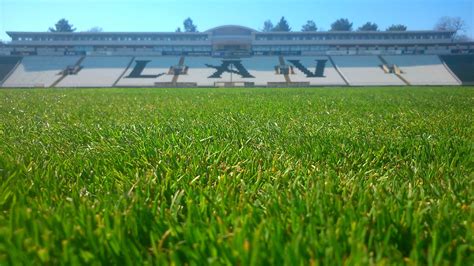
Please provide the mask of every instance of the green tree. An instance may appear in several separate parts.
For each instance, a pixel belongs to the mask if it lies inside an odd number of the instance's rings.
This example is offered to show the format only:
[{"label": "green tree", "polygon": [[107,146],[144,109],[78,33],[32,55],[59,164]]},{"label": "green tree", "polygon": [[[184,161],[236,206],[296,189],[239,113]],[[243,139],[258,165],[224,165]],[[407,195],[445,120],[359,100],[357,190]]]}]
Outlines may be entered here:
[{"label": "green tree", "polygon": [[185,33],[186,32],[198,32],[197,30],[197,26],[195,25],[194,24],[192,19],[188,17],[183,23]]},{"label": "green tree", "polygon": [[181,32],[182,32],[180,27],[179,27],[174,31],[178,33]]},{"label": "green tree", "polygon": [[302,26],[302,27],[301,31],[306,32],[314,32],[318,30],[318,29],[314,21],[312,20],[308,20],[306,24]]},{"label": "green tree", "polygon": [[70,24],[69,23],[65,18],[61,19],[56,23],[54,28],[50,27],[49,30],[51,32],[73,32],[77,29],[72,27],[74,26]]},{"label": "green tree", "polygon": [[273,31],[274,27],[273,23],[269,20],[266,20],[264,23],[264,28],[263,26],[262,32],[269,32]]},{"label": "green tree", "polygon": [[405,31],[407,30],[407,26],[400,24],[394,24],[390,26],[385,30],[388,31]]},{"label": "green tree", "polygon": [[89,32],[103,32],[103,28],[96,26],[94,27],[93,27],[86,31]]},{"label": "green tree", "polygon": [[273,29],[274,32],[289,32],[291,31],[291,27],[289,25],[287,21],[283,16]]},{"label": "green tree", "polygon": [[366,23],[360,27],[359,26],[358,31],[378,31],[378,25],[375,23],[368,22]]},{"label": "green tree", "polygon": [[352,31],[352,29],[353,23],[348,20],[349,19],[342,18],[335,21],[335,22],[331,24],[331,31]]}]

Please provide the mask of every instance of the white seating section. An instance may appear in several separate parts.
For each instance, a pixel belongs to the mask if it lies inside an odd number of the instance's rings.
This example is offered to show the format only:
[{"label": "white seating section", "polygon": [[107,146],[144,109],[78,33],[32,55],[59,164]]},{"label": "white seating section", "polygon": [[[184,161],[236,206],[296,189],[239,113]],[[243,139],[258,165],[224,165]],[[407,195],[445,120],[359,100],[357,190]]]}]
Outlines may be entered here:
[{"label": "white seating section", "polygon": [[[178,65],[180,57],[176,56],[174,57],[135,57],[132,63],[125,73],[116,85],[118,86],[147,87],[153,87],[156,82],[171,82],[174,75],[169,75],[168,73],[171,66]],[[136,65],[140,61],[149,61],[146,66],[141,73],[141,75],[146,76],[146,75],[153,76],[160,76],[155,78],[145,77],[141,78],[137,77],[129,77]]]},{"label": "white seating section", "polygon": [[459,83],[446,68],[440,58],[435,55],[405,55],[403,56],[383,56],[384,59],[390,64],[398,66],[402,72],[402,76],[412,85],[460,85]]},{"label": "white seating section", "polygon": [[384,63],[376,56],[332,56],[333,60],[350,85],[356,86],[391,85],[401,86],[406,84],[393,73],[385,73],[381,66]]},{"label": "white seating section", "polygon": [[[193,58],[187,57],[184,64],[189,67],[188,75],[180,75],[178,82],[197,82],[197,86],[213,86],[217,83],[222,82],[251,82],[258,86],[267,86],[269,82],[274,83],[282,83],[286,82],[284,74],[277,74],[274,68],[280,65],[279,57],[275,56],[268,56],[266,57],[255,57],[239,59],[222,59],[206,57],[197,57]],[[330,62],[327,57],[284,57],[283,60],[286,65],[293,67],[294,73],[288,75],[291,82],[307,82],[311,85],[345,85],[344,81],[339,75]],[[208,78],[216,72],[216,69],[207,67],[206,64],[214,66],[221,66],[224,61],[239,61],[253,78],[247,77],[233,73],[225,72],[220,75],[221,78]],[[316,64],[316,60],[327,60],[323,77],[307,77],[304,73],[294,66],[289,60],[299,60],[301,64],[305,66],[310,71],[315,72]],[[236,66],[232,66],[231,70],[236,70]]]},{"label": "white seating section", "polygon": [[76,62],[81,58],[77,56],[65,57],[67,56],[33,56],[29,57],[24,57],[16,69],[2,85],[2,87],[49,87],[62,77],[61,72],[68,67],[67,66],[76,64]]},{"label": "white seating section", "polygon": [[327,60],[325,66],[323,77],[309,77],[295,67],[293,67],[295,74],[290,76],[291,82],[309,82],[313,86],[330,86],[337,85],[341,86],[346,85],[344,81],[332,64],[327,56],[322,56],[318,57],[284,57],[287,64],[291,65],[289,60],[299,60],[301,64],[305,66],[309,71],[315,72],[316,64],[317,60]]},{"label": "white seating section", "polygon": [[[253,82],[257,86],[267,86],[267,82],[285,82],[285,76],[277,73],[276,75],[275,66],[279,65],[279,58],[274,56],[272,57],[259,57],[245,58],[241,59],[241,63],[254,78],[245,78],[239,75],[233,74],[232,79],[233,82]],[[222,76],[224,81],[230,82],[230,73],[224,73]]]},{"label": "white seating section", "polygon": [[189,67],[187,75],[180,75],[177,82],[184,83],[197,83],[197,86],[214,86],[215,82],[225,81],[224,79],[212,78],[207,78],[212,75],[216,72],[214,68],[207,67],[206,64],[213,65],[221,65],[221,59],[209,57],[186,57],[184,64]]},{"label": "white seating section", "polygon": [[[345,55],[343,56],[258,56],[237,59],[191,56],[187,57],[175,56],[144,56],[140,57],[124,56],[25,56],[4,82],[1,87],[101,87],[145,87],[182,85],[183,86],[204,86],[208,87],[223,86],[231,82],[248,85],[263,86],[283,86],[295,84],[299,86],[380,86],[427,85],[460,85],[458,80],[437,55],[413,55],[373,56]],[[173,70],[175,66],[181,66],[185,72],[175,76]],[[289,74],[283,74],[279,69],[284,66],[290,69]],[[66,69],[74,69],[74,73],[62,74]],[[385,71],[381,66],[385,64]],[[387,69],[393,70],[387,73]]]},{"label": "white seating section", "polygon": [[55,86],[59,87],[112,87],[117,80],[129,64],[133,57],[122,57],[92,56],[90,57],[86,57],[80,64],[81,68],[80,71],[73,75],[68,75]]}]

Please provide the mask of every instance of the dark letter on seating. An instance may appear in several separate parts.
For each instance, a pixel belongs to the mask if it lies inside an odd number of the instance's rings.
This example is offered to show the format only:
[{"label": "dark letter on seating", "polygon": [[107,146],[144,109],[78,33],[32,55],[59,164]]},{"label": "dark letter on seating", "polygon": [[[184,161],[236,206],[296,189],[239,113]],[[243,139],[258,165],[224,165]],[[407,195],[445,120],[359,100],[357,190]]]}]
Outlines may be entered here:
[{"label": "dark letter on seating", "polygon": [[207,78],[221,78],[221,75],[225,72],[231,73],[239,75],[244,78],[254,78],[241,63],[241,60],[223,60],[221,65],[219,66],[215,66],[207,64],[206,65],[207,67],[216,69],[216,72]]},{"label": "dark letter on seating", "polygon": [[327,60],[316,60],[316,67],[314,72],[310,71],[310,70],[300,63],[300,60],[287,60],[302,72],[309,78],[314,77],[324,77],[325,65],[326,67]]},{"label": "dark letter on seating", "polygon": [[149,60],[136,60],[135,62],[136,64],[132,71],[131,72],[126,78],[157,78],[163,75],[165,75],[165,73],[161,73],[156,75],[142,75],[143,70],[144,70],[149,62],[152,62]]}]

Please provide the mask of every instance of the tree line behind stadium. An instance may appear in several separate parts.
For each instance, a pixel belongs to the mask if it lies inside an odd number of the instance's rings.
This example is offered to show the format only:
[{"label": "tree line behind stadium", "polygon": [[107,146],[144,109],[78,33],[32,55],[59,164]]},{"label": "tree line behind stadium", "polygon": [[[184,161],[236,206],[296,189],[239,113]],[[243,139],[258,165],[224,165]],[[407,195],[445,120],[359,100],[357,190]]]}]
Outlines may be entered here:
[{"label": "tree line behind stadium", "polygon": [[[463,33],[467,27],[466,22],[459,17],[441,17],[435,25],[433,30],[448,31],[455,31],[456,33],[455,37],[458,41],[469,40],[471,39]],[[266,20],[261,31],[264,32],[291,32],[292,29],[285,17],[281,17],[281,19],[274,25],[271,20]],[[332,23],[330,27],[330,31],[354,31],[354,23],[346,18],[340,18]],[[63,18],[58,21],[54,26],[49,28],[49,32],[73,32],[77,30],[69,21]],[[198,28],[191,18],[187,17],[183,22],[183,28],[179,27],[174,32],[198,32]],[[312,20],[308,20],[301,28],[301,32],[314,32],[319,30],[317,24]],[[380,31],[379,26],[373,22],[367,22],[356,29],[358,31]],[[394,24],[385,29],[388,31],[405,31],[409,28],[403,24]],[[100,32],[104,30],[100,27],[94,27],[88,30],[90,32]]]}]

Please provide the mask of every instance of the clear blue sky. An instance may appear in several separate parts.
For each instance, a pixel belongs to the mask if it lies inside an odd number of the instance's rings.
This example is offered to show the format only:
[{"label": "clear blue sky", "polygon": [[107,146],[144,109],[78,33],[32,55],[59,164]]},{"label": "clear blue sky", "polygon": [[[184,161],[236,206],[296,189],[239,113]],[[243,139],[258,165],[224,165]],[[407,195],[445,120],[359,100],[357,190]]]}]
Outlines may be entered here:
[{"label": "clear blue sky", "polygon": [[327,30],[332,22],[341,17],[350,18],[356,28],[367,21],[377,22],[382,29],[392,24],[403,23],[413,30],[432,29],[437,20],[443,16],[458,16],[464,19],[468,26],[467,35],[474,37],[474,0],[468,0],[199,0],[54,0],[0,0],[0,39],[9,40],[4,31],[45,31],[61,18],[66,18],[80,31],[84,31],[96,26],[100,26],[106,31],[174,31],[182,22],[188,16],[192,18],[200,31],[204,31],[215,26],[230,24],[237,24],[261,30],[264,21],[270,19],[275,23],[281,16],[285,16],[293,30],[300,30],[302,24],[311,19],[315,21],[319,28]]}]

